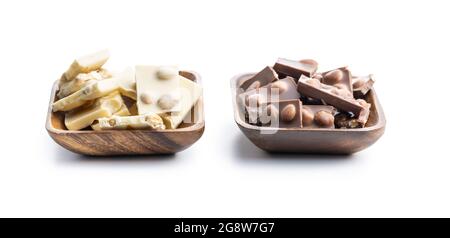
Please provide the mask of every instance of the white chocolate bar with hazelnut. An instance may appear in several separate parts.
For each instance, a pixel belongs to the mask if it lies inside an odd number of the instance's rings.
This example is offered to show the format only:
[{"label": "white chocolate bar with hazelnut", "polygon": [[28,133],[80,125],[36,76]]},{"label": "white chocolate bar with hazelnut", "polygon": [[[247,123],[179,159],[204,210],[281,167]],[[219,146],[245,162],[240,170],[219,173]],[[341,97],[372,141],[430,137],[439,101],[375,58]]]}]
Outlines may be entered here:
[{"label": "white chocolate bar with hazelnut", "polygon": [[69,68],[63,75],[62,80],[64,80],[68,81],[72,80],[80,73],[88,73],[92,71],[100,69],[106,62],[109,58],[110,54],[108,50],[105,49],[94,53],[92,54],[86,55],[77,59],[75,59]]},{"label": "white chocolate bar with hazelnut", "polygon": [[101,69],[87,73],[81,73],[77,75],[74,79],[70,81],[66,81],[64,80],[60,81],[59,87],[58,94],[57,93],[58,98],[63,98],[75,92],[88,85],[104,79],[112,77],[111,73],[104,69]]},{"label": "white chocolate bar with hazelnut", "polygon": [[104,117],[109,117],[120,110],[125,105],[122,98],[118,92],[115,92],[107,96],[97,99],[93,104],[70,112],[65,115],[65,123],[66,127],[70,130],[79,130],[89,126],[93,123],[96,119]]},{"label": "white chocolate bar with hazelnut", "polygon": [[159,114],[169,112],[175,112],[180,110],[179,106],[180,96],[179,90],[180,80],[177,67],[160,66],[136,65],[136,71],[137,103],[138,113],[141,115],[151,113]]},{"label": "white chocolate bar with hazelnut", "polygon": [[125,70],[124,72],[118,75],[111,78],[105,79],[88,85],[66,97],[59,100],[53,103],[52,107],[54,112],[59,111],[68,111],[74,109],[83,105],[95,99],[102,97],[111,93],[117,90],[121,92],[131,92],[135,91],[135,81],[133,72],[129,70]]},{"label": "white chocolate bar with hazelnut", "polygon": [[[191,123],[195,122],[197,118],[186,117],[191,110],[195,110],[194,106],[199,99],[202,93],[202,87],[198,84],[184,77],[179,76],[180,82],[179,81],[180,89],[180,95],[181,95],[179,104],[180,110],[177,112],[167,113],[161,115],[167,128],[170,129],[175,129],[182,123],[185,118],[187,123]],[[196,113],[194,116],[198,116]]]},{"label": "white chocolate bar with hazelnut", "polygon": [[96,123],[91,126],[94,130],[99,130],[122,129],[146,129],[161,130],[166,128],[161,117],[155,113],[151,113],[151,114],[131,116],[110,116],[112,117],[99,118]]}]

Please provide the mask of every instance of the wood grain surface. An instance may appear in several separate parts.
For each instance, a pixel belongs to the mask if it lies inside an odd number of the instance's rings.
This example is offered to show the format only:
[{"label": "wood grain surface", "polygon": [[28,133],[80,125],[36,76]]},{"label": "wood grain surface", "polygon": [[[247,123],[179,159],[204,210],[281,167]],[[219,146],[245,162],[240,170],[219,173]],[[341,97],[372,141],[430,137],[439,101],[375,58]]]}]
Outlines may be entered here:
[{"label": "wood grain surface", "polygon": [[241,106],[238,105],[237,94],[239,89],[239,85],[254,74],[248,73],[235,76],[231,80],[231,85],[233,97],[234,117],[237,124],[243,133],[253,144],[262,149],[269,152],[313,153],[316,154],[351,154],[362,150],[368,147],[377,141],[384,133],[386,122],[383,110],[380,104],[374,89],[369,92],[365,98],[371,105],[369,120],[364,128],[352,129],[335,129],[313,128],[279,128],[261,127],[249,124],[245,122],[244,112]]},{"label": "wood grain surface", "polygon": [[[95,131],[91,130],[69,131],[64,125],[64,114],[59,112],[53,113],[51,107],[58,89],[58,84],[56,81],[52,90],[48,111],[46,126],[47,131],[54,141],[63,147],[73,152],[86,155],[106,156],[111,155],[126,155],[149,154],[172,154],[183,150],[187,148],[197,141],[203,135],[205,123],[204,121],[203,96],[201,97],[188,115],[192,118],[193,123],[182,123],[177,129],[157,130],[148,130],[144,129],[134,130],[115,130]],[[181,71],[180,75],[201,84],[201,79],[198,73],[190,71]]]}]

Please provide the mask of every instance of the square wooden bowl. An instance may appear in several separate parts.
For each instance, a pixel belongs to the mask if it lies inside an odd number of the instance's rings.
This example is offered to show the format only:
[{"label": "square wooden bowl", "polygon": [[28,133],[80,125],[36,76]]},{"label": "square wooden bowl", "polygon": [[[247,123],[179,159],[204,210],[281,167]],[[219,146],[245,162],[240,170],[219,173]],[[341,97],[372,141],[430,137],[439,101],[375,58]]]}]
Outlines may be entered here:
[{"label": "square wooden bowl", "polygon": [[[52,104],[55,100],[55,96],[58,90],[58,82],[55,82],[52,90],[46,123],[46,128],[49,134],[56,143],[69,150],[76,153],[87,155],[105,156],[112,155],[162,154],[174,154],[187,148],[197,141],[203,135],[205,123],[204,121],[203,98],[202,95],[188,115],[192,118],[193,123],[182,123],[177,129],[157,130],[147,130],[143,129],[135,130],[115,130],[95,131],[91,130],[69,131],[64,124],[64,115],[60,112],[52,112]],[[201,78],[199,74],[191,71],[180,71],[180,75],[200,84],[201,84]]]},{"label": "square wooden bowl", "polygon": [[278,128],[262,127],[249,124],[245,120],[245,115],[242,107],[238,105],[237,97],[240,83],[253,76],[254,72],[235,76],[231,80],[231,85],[233,98],[234,116],[236,122],[240,129],[249,140],[258,147],[269,152],[285,152],[302,153],[325,154],[351,154],[362,150],[368,147],[377,141],[384,133],[386,122],[382,108],[378,100],[374,88],[369,92],[365,98],[371,105],[369,120],[364,128],[352,129],[300,128]]}]

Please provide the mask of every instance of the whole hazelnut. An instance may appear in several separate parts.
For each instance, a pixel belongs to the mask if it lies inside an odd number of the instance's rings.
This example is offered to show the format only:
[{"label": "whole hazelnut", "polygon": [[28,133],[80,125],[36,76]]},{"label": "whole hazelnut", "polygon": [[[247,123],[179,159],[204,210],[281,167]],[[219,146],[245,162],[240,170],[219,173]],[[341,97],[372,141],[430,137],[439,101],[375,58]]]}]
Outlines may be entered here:
[{"label": "whole hazelnut", "polygon": [[289,122],[293,120],[295,118],[296,114],[296,107],[292,104],[287,104],[282,110],[280,115],[280,119],[285,122]]},{"label": "whole hazelnut", "polygon": [[338,69],[331,71],[327,73],[323,76],[323,82],[326,84],[333,85],[338,83],[343,79],[343,75],[344,76],[342,71]]},{"label": "whole hazelnut", "polygon": [[308,126],[312,125],[312,124],[314,120],[314,115],[308,108],[304,107],[303,106],[302,113],[302,122],[304,126]]},{"label": "whole hazelnut", "polygon": [[354,79],[353,86],[353,88],[359,88],[363,86],[364,85],[364,81],[362,79],[356,78],[358,79]]},{"label": "whole hazelnut", "polygon": [[299,61],[300,63],[310,65],[313,67],[317,67],[318,66],[318,62],[312,59],[303,59]]},{"label": "whole hazelnut", "polygon": [[108,119],[108,124],[111,126],[115,126],[116,124],[116,120],[114,119],[110,119],[109,121]]},{"label": "whole hazelnut", "polygon": [[152,103],[151,96],[147,93],[142,93],[140,96],[140,100],[145,104],[150,104]]},{"label": "whole hazelnut", "polygon": [[171,67],[170,67],[163,66],[158,69],[157,73],[156,73],[158,78],[161,79],[165,80],[170,79],[178,75],[178,71],[175,69]]},{"label": "whole hazelnut", "polygon": [[281,81],[277,81],[273,83],[272,83],[270,87],[273,89],[278,89],[278,93],[280,93],[280,94],[287,90],[288,86],[286,83],[287,82]]},{"label": "whole hazelnut", "polygon": [[326,111],[320,111],[315,114],[314,119],[315,123],[320,127],[327,128],[333,127],[334,123],[334,116],[330,113]]},{"label": "whole hazelnut", "polygon": [[170,95],[168,94],[164,94],[166,95],[163,95],[159,98],[157,103],[160,108],[164,110],[167,110],[173,108],[178,102],[178,100],[177,100]]},{"label": "whole hazelnut", "polygon": [[321,86],[320,80],[316,78],[310,78],[305,81],[305,82],[313,87],[318,88],[322,87]]}]

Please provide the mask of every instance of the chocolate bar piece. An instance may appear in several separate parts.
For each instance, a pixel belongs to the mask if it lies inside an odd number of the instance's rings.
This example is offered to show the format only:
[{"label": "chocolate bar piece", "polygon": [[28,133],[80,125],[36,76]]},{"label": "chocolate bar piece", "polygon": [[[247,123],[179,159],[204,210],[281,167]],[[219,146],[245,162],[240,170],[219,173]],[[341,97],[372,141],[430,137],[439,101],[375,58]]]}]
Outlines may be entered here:
[{"label": "chocolate bar piece", "polygon": [[278,76],[276,72],[274,71],[272,67],[268,66],[261,71],[245,81],[239,87],[245,91],[247,91],[259,88],[264,86],[274,81],[278,80]]},{"label": "chocolate bar piece", "polygon": [[325,84],[334,86],[340,88],[344,88],[351,92],[353,91],[352,78],[351,72],[349,71],[347,67],[342,67],[337,69],[336,69],[325,72],[321,74],[321,82]]},{"label": "chocolate bar piece", "polygon": [[285,75],[293,77],[296,81],[303,75],[310,77],[317,71],[318,63],[312,60],[304,60],[298,61],[290,60],[282,58],[279,58],[275,64],[273,68],[278,74],[280,74]]},{"label": "chocolate bar piece", "polygon": [[302,104],[298,98],[293,100],[286,100],[271,102],[261,105],[258,117],[259,121],[262,125],[281,128],[298,128],[302,127],[302,112],[301,114]]},{"label": "chocolate bar piece", "polygon": [[299,99],[300,95],[297,89],[297,85],[292,77],[288,77],[276,81],[260,88],[248,91],[239,95],[241,101],[245,106],[249,106],[252,102],[265,103],[272,101],[288,100],[293,99]]},{"label": "chocolate bar piece", "polygon": [[367,103],[365,100],[361,99],[357,99],[356,101],[365,108],[362,110],[359,116],[355,117],[349,113],[345,112],[342,112],[335,116],[335,126],[338,128],[363,128],[367,122],[370,114],[370,110],[371,104]]},{"label": "chocolate bar piece", "polygon": [[321,83],[318,79],[314,78],[309,78],[305,76],[301,76],[298,82],[297,90],[303,96],[305,96],[323,100],[324,102],[337,108],[341,110],[351,112],[358,116],[364,107],[359,104],[353,97],[351,92],[344,88],[340,88],[333,86]]},{"label": "chocolate bar piece", "polygon": [[335,122],[334,124],[336,110],[333,106],[317,105],[303,105],[302,110],[302,126],[305,128],[335,128]]},{"label": "chocolate bar piece", "polygon": [[355,98],[360,98],[367,94],[373,86],[373,85],[375,81],[372,74],[370,74],[366,76],[357,76],[353,77],[353,93]]}]

